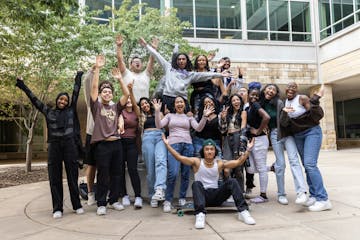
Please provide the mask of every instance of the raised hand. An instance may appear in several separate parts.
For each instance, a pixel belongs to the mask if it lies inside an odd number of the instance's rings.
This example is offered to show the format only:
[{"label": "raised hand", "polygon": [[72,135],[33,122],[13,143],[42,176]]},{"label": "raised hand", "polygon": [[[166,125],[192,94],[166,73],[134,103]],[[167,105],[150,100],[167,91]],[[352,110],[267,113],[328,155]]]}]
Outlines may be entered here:
[{"label": "raised hand", "polygon": [[102,68],[105,64],[105,57],[102,55],[98,55],[96,56],[96,60],[95,67],[98,68]]},{"label": "raised hand", "polygon": [[122,76],[120,71],[119,68],[113,68],[112,71],[112,76],[115,78],[120,80],[121,78],[122,80]]},{"label": "raised hand", "polygon": [[235,67],[237,68],[237,74],[239,74],[235,77],[243,76],[244,74],[244,73],[243,69],[239,66]]},{"label": "raised hand", "polygon": [[128,87],[128,88],[131,93],[133,91],[133,87],[134,83],[135,80],[134,80],[126,86]]},{"label": "raised hand", "polygon": [[226,118],[229,107],[229,106],[225,107],[224,107],[220,114],[221,118],[221,119],[225,120]]},{"label": "raised hand", "polygon": [[153,105],[155,110],[158,111],[160,111],[162,103],[161,104],[161,100],[155,99],[154,99],[151,101]]},{"label": "raised hand", "polygon": [[152,39],[151,46],[156,50],[157,50],[159,43],[159,39],[155,37]]},{"label": "raised hand", "polygon": [[190,51],[188,54],[189,59],[192,60],[193,58],[193,51]]},{"label": "raised hand", "polygon": [[317,91],[319,92],[315,92],[315,94],[321,97],[324,95],[325,88],[324,84],[322,84],[319,90]]},{"label": "raised hand", "polygon": [[140,37],[142,38],[139,38],[139,43],[142,47],[146,47],[147,43],[144,39],[145,38]]},{"label": "raised hand", "polygon": [[116,45],[119,47],[121,47],[123,43],[123,39],[122,35],[117,35],[115,41]]},{"label": "raised hand", "polygon": [[209,62],[213,60],[216,54],[216,53],[212,51],[213,52],[210,52],[207,56],[207,58]]},{"label": "raised hand", "polygon": [[224,66],[225,62],[225,60],[224,59],[220,59],[218,63],[217,64],[217,68],[222,68]]},{"label": "raised hand", "polygon": [[208,117],[214,112],[215,112],[215,110],[213,106],[206,106],[204,107],[203,116]]},{"label": "raised hand", "polygon": [[224,77],[230,77],[231,75],[231,73],[227,70],[223,70],[225,71],[221,72],[221,75]]},{"label": "raised hand", "polygon": [[168,114],[169,112],[170,114],[170,110],[168,109],[166,103],[164,106],[164,115]]}]

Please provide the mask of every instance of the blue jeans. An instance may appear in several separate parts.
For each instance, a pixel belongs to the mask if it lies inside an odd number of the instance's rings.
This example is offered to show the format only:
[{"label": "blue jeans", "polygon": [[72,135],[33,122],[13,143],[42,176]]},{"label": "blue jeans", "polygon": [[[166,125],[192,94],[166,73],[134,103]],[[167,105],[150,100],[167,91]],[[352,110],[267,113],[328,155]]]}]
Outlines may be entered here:
[{"label": "blue jeans", "polygon": [[270,137],[273,150],[276,158],[275,167],[275,171],[278,189],[278,196],[286,196],[285,189],[284,184],[285,184],[284,180],[285,170],[286,165],[285,162],[284,149],[286,149],[295,187],[295,190],[297,194],[301,193],[306,192],[306,188],[305,181],[300,163],[298,156],[298,152],[296,144],[294,139],[292,136],[284,137],[278,141],[277,138],[278,134],[278,130],[276,128],[271,130],[271,134]]},{"label": "blue jeans", "polygon": [[[181,170],[181,182],[180,189],[179,198],[185,198],[189,183],[189,179],[190,171],[191,167],[183,164],[178,161],[174,158],[170,152],[168,152],[168,168],[167,185],[165,197],[166,201],[172,201],[177,176],[180,168]],[[173,148],[181,155],[189,157],[193,157],[194,149],[193,144],[185,143],[174,143],[176,144],[171,144],[172,148]]]},{"label": "blue jeans", "polygon": [[[200,151],[202,150],[203,144],[203,143],[206,139],[198,137],[195,136],[193,139],[193,143],[195,151],[194,154],[194,156],[199,156],[200,158]],[[214,140],[215,144],[216,142],[216,147],[218,151],[218,158],[222,159],[222,154],[220,144],[220,140]]]},{"label": "blue jeans", "polygon": [[142,154],[146,165],[147,173],[147,178],[148,192],[150,199],[154,193],[156,188],[161,188],[165,190],[166,188],[167,163],[167,150],[164,143],[162,139],[162,134],[163,134],[162,130],[145,130],[142,139]]},{"label": "blue jeans", "polygon": [[296,134],[294,136],[298,151],[300,155],[303,165],[305,169],[306,177],[309,188],[310,196],[315,197],[317,201],[324,201],[328,199],[328,196],[324,186],[321,174],[317,164],[319,153],[322,141],[322,131],[319,125]]}]

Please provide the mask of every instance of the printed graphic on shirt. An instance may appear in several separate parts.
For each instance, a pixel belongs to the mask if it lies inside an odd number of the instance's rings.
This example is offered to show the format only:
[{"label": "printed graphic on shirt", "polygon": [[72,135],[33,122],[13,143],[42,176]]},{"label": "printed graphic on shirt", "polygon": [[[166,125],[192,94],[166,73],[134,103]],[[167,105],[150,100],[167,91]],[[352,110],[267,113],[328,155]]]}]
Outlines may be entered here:
[{"label": "printed graphic on shirt", "polygon": [[101,112],[101,116],[105,116],[108,121],[113,122],[114,122],[116,114],[116,112],[111,109],[106,109],[103,107],[102,106]]}]

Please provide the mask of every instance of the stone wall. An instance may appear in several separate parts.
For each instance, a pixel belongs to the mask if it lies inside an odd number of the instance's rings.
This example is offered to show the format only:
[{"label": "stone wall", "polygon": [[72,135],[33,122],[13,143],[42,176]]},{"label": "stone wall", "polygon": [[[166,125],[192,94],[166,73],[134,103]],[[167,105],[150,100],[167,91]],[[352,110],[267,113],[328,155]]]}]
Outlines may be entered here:
[{"label": "stone wall", "polygon": [[276,63],[241,63],[237,64],[235,63],[232,65],[237,65],[241,67],[244,71],[244,75],[246,82],[257,81],[265,84],[267,83],[286,84],[292,81],[294,81],[300,84],[317,84],[317,64],[298,64]]}]

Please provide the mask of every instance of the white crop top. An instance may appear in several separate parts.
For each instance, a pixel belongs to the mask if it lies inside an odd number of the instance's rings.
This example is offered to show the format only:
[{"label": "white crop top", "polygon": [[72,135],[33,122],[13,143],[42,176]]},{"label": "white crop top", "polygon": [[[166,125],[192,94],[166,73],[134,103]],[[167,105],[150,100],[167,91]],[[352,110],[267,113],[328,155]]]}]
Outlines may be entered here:
[{"label": "white crop top", "polygon": [[300,95],[297,95],[291,100],[286,99],[285,104],[286,107],[291,107],[296,111],[292,112],[289,112],[288,115],[291,118],[296,118],[300,116],[306,112],[306,110],[304,106],[300,104]]}]

